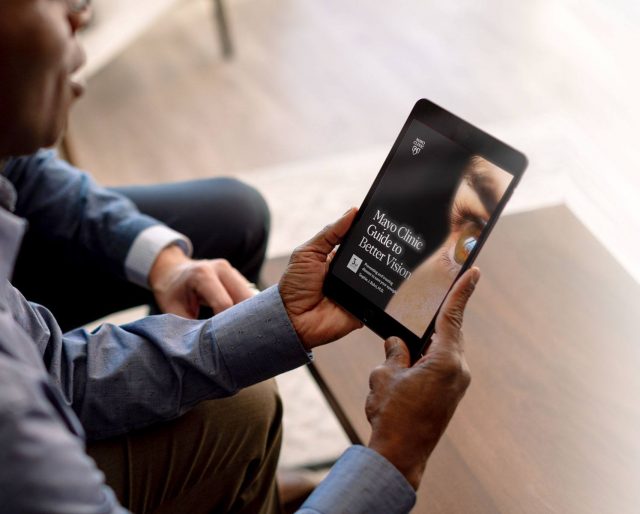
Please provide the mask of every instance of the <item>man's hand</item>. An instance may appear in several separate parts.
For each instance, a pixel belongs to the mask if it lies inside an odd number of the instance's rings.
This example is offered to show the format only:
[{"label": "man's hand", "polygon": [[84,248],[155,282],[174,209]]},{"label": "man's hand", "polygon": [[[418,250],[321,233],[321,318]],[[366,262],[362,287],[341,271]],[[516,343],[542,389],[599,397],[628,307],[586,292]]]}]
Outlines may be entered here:
[{"label": "man's hand", "polygon": [[480,276],[477,267],[465,273],[452,289],[436,320],[436,330],[426,354],[411,367],[409,350],[401,338],[391,338],[385,341],[386,362],[374,370],[370,377],[370,391],[366,405],[366,413],[373,430],[369,446],[383,456],[398,468],[414,488],[418,488],[427,460],[446,428],[470,382],[470,375],[464,354],[463,336],[461,331],[464,309]]},{"label": "man's hand", "polygon": [[254,295],[248,281],[224,259],[208,260],[193,260],[186,256],[178,246],[170,246],[163,250],[154,263],[149,276],[149,282],[157,303],[162,311],[193,319],[197,318],[201,305],[211,307],[214,313],[218,313]]},{"label": "man's hand", "polygon": [[336,247],[342,240],[354,220],[357,209],[350,210],[334,223],[326,227],[313,238],[296,249],[279,284],[280,293],[286,310],[300,340],[307,350],[335,340],[362,326],[360,321],[332,301],[325,297],[322,290],[324,280]]}]

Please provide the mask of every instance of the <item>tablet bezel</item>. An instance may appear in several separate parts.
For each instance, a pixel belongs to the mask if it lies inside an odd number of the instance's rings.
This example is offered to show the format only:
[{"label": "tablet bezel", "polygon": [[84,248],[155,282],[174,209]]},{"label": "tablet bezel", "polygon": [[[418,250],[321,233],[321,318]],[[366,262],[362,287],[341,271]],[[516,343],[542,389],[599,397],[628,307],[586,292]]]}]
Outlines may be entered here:
[{"label": "tablet bezel", "polygon": [[[456,282],[464,272],[472,266],[523,174],[528,164],[524,154],[430,101],[422,98],[416,103],[383,164],[360,208],[352,226],[355,226],[371,200],[412,121],[416,120],[423,123],[450,140],[468,150],[470,154],[481,156],[510,174],[514,177],[487,224],[469,257],[452,283]],[[435,316],[423,335],[419,337],[365,297],[333,274],[334,258],[324,283],[324,293],[357,317],[367,326],[383,338],[398,336],[406,342],[410,350],[413,363],[426,351],[435,327]],[[351,231],[345,236],[345,240],[350,237]],[[341,253],[341,246],[336,257]]]}]

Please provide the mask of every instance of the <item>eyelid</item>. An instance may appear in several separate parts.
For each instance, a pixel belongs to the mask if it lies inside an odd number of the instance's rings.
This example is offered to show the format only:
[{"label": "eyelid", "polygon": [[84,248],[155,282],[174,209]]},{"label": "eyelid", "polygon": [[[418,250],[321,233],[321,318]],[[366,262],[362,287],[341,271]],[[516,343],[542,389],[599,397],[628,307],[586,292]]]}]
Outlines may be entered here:
[{"label": "eyelid", "polygon": [[461,226],[469,222],[474,223],[481,231],[487,225],[487,221],[486,221],[472,211],[468,206],[457,201],[454,201],[453,207],[451,210],[451,217],[450,221],[452,225]]},{"label": "eyelid", "polygon": [[455,248],[455,244],[443,250],[440,256],[441,261],[443,262],[450,273],[455,274],[460,270],[461,266],[455,261],[454,256]]},{"label": "eyelid", "polygon": [[466,175],[466,180],[469,185],[476,193],[488,212],[492,213],[497,207],[503,195],[498,191],[497,186],[494,180],[489,174],[478,169],[473,169],[470,173]]}]

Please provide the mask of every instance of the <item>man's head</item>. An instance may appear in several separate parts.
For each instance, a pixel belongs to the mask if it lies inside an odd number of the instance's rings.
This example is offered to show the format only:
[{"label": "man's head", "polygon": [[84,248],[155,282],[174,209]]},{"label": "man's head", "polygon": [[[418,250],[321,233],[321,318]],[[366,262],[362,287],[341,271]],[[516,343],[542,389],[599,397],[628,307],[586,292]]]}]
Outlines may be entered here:
[{"label": "man's head", "polygon": [[71,81],[71,75],[84,64],[84,54],[75,38],[76,32],[87,22],[89,2],[81,0],[0,0],[0,157],[33,152],[41,147],[53,145],[64,129],[69,109],[74,100],[81,94],[83,88]]}]

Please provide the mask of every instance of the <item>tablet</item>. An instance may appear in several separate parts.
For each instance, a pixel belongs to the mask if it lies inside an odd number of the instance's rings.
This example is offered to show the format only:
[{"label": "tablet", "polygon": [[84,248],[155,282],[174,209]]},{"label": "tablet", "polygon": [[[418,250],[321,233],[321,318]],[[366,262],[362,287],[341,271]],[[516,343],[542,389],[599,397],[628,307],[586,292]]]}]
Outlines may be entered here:
[{"label": "tablet", "polygon": [[455,282],[473,263],[528,165],[523,154],[424,98],[416,103],[332,262],[324,284],[325,294],[352,313],[381,337],[399,336],[408,344],[414,362],[425,352],[434,330],[436,316],[447,294]]}]

